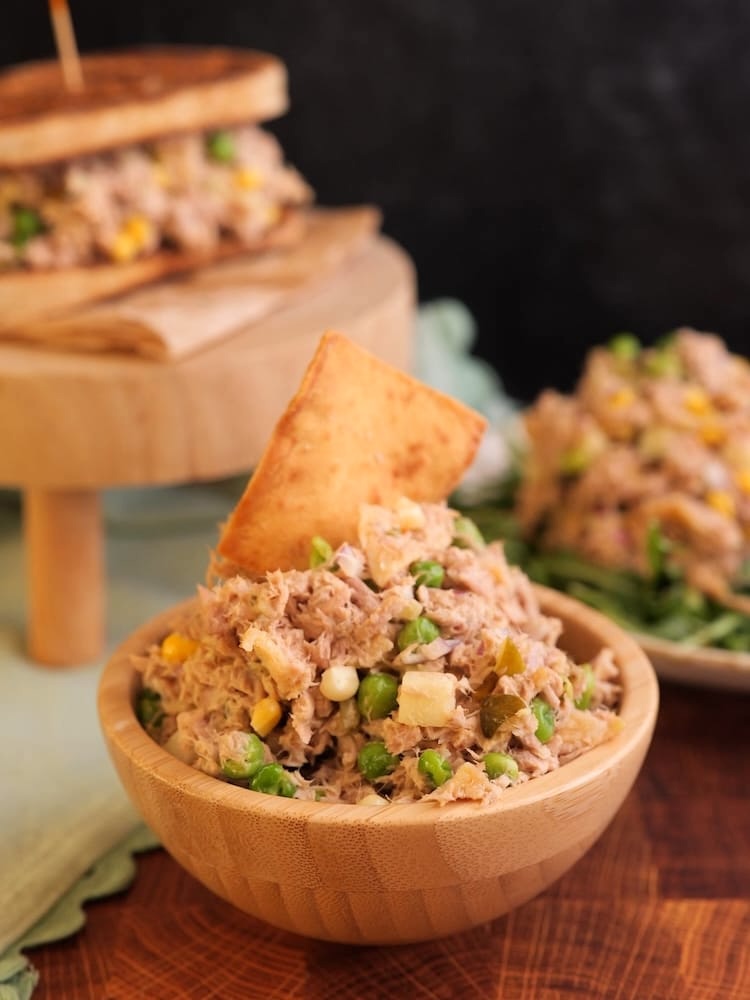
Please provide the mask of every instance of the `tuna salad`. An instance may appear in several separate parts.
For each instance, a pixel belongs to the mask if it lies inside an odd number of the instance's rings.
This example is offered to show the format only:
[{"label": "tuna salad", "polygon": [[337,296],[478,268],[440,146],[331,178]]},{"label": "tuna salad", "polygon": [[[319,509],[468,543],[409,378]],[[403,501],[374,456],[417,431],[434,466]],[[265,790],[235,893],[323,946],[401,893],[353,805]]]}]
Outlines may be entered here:
[{"label": "tuna salad", "polygon": [[65,268],[101,262],[125,263],[165,248],[187,251],[211,251],[225,236],[254,246],[280,222],[286,208],[309,202],[312,193],[298,173],[283,162],[282,152],[275,138],[255,125],[206,133],[187,134],[40,167],[0,172],[0,268],[42,269]]},{"label": "tuna salad", "polygon": [[589,354],[574,394],[545,391],[525,414],[526,446],[516,510],[523,534],[545,550],[575,553],[600,566],[630,571],[646,578],[653,573],[655,555],[699,593],[750,611],[750,599],[738,593],[745,581],[750,546],[750,366],[745,359],[731,353],[719,337],[682,328],[652,347],[643,347],[636,338],[625,334]]},{"label": "tuna salad", "polygon": [[175,756],[207,774],[263,792],[302,799],[360,803],[475,800],[490,804],[510,787],[558,768],[618,732],[619,673],[611,651],[603,648],[589,663],[574,663],[558,644],[562,622],[541,612],[536,591],[522,570],[507,564],[501,542],[486,544],[473,523],[445,504],[418,504],[404,498],[392,508],[372,505],[361,507],[357,539],[333,549],[321,536],[311,539],[309,569],[269,572],[255,579],[241,574],[214,578],[211,586],[202,587],[178,628],[136,660],[141,679],[136,711],[149,734]]}]

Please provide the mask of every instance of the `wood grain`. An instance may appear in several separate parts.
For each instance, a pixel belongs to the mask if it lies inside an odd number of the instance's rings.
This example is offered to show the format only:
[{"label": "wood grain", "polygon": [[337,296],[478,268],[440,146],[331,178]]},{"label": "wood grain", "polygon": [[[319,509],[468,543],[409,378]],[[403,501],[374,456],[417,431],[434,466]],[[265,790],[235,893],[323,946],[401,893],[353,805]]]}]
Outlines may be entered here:
[{"label": "wood grain", "polygon": [[[419,1000],[580,1000],[585,997],[618,1000],[745,1000],[750,976],[750,798],[746,767],[736,766],[750,756],[749,699],[665,684],[654,739],[639,779],[614,822],[595,845],[552,889],[510,914],[467,933],[419,946],[365,949],[316,943],[274,929],[218,900],[161,851],[139,857],[135,882],[127,893],[88,906],[88,925],[75,938],[28,953],[42,977],[34,1000],[137,1000],[158,997],[162,1000],[250,1000],[272,998],[295,1000],[386,1000],[407,995]],[[711,739],[707,720],[721,718],[721,738]]]},{"label": "wood grain", "polygon": [[405,252],[382,236],[301,299],[186,358],[164,363],[120,355],[65,353],[0,343],[0,484],[51,489],[79,489],[192,481],[238,474],[257,461],[280,413],[297,387],[321,334],[332,327],[399,368],[411,366],[415,297],[414,269]]},{"label": "wood grain", "polygon": [[49,665],[65,665],[92,662],[99,655],[104,643],[105,559],[100,497],[96,491],[49,491],[30,488],[23,496],[24,536],[27,567],[27,598],[29,621],[27,644],[30,657],[37,662]]}]

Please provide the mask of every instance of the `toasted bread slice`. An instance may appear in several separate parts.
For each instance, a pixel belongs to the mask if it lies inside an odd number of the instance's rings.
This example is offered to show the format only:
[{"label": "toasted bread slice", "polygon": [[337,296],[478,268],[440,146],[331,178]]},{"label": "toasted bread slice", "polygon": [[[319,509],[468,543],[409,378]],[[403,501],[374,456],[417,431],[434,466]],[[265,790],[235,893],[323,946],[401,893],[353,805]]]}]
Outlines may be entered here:
[{"label": "toasted bread slice", "polygon": [[483,415],[379,359],[340,334],[329,331],[322,338],[297,391],[280,418],[244,493],[222,529],[216,552],[224,561],[214,567],[219,574],[240,569],[254,576],[276,569],[307,568],[312,536],[322,536],[335,548],[345,541],[356,540],[361,504],[393,504],[403,497],[424,503],[446,500],[473,459],[487,425]]},{"label": "toasted bread slice", "polygon": [[282,115],[288,108],[287,74],[283,63],[274,56],[256,51],[216,47],[173,46],[123,50],[84,55],[81,60],[85,88],[79,94],[66,90],[58,60],[33,62],[14,66],[0,73],[0,168],[16,168],[52,162],[154,139],[168,134],[264,121]]},{"label": "toasted bread slice", "polygon": [[286,209],[280,223],[253,245],[236,241],[224,240],[211,250],[203,253],[163,250],[128,263],[100,264],[55,270],[9,271],[0,275],[0,331],[26,325],[80,306],[116,296],[137,287],[174,275],[187,272],[221,260],[249,253],[294,246],[301,240],[307,227],[307,211],[300,209]]}]

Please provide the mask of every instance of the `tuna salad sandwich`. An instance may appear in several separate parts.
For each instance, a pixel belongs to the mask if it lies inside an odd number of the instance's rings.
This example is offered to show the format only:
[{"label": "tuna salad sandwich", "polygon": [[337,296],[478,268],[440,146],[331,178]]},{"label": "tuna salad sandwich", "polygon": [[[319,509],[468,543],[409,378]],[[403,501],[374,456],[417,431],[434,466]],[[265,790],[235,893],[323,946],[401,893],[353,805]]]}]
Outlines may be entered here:
[{"label": "tuna salad sandwich", "polygon": [[507,564],[501,542],[485,544],[475,525],[445,502],[473,459],[485,422],[474,411],[388,366],[338,334],[325,334],[296,394],[281,417],[257,468],[221,533],[205,587],[175,618],[174,627],[136,660],[142,681],[135,708],[149,735],[183,761],[209,774],[271,795],[348,803],[494,801],[509,787],[547,773],[614,735],[618,730],[619,672],[610,650],[601,649],[586,663],[573,662],[560,645],[561,621],[542,613],[536,590],[522,571]]},{"label": "tuna salad sandwich", "polygon": [[285,66],[275,57],[259,52],[218,48],[167,47],[84,55],[81,61],[84,85],[80,93],[64,89],[58,61],[24,63],[0,72],[0,302],[5,313],[19,314],[18,298],[43,298],[46,307],[78,305],[226,255],[296,242],[303,232],[303,208],[312,198],[309,186],[285,160],[277,140],[259,124],[283,113],[288,106]]}]

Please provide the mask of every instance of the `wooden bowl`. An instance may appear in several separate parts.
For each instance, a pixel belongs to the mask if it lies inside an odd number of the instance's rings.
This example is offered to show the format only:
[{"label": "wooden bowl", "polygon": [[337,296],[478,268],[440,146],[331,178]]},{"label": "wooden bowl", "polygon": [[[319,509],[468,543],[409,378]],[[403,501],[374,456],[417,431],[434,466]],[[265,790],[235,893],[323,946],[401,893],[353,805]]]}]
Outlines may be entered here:
[{"label": "wooden bowl", "polygon": [[588,659],[604,644],[613,649],[622,674],[622,733],[555,771],[507,791],[500,802],[488,807],[473,803],[422,803],[376,806],[313,803],[255,793],[210,777],[179,761],[155,743],[139,725],[132,707],[140,679],[129,658],[174,629],[188,605],[182,604],[145,624],[117,649],[103,671],[98,694],[99,719],[121,781],[137,809],[176,861],[213,892],[246,912],[286,930],[314,938],[356,944],[395,944],[442,937],[496,918],[545,890],[583,855],[612,820],[636,778],[650,742],[658,710],[658,682],[649,661],[635,641],[601,615],[563,595],[538,587],[544,610],[564,620],[563,646],[578,660]]}]

